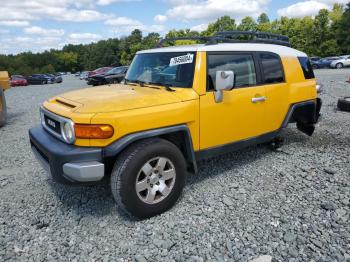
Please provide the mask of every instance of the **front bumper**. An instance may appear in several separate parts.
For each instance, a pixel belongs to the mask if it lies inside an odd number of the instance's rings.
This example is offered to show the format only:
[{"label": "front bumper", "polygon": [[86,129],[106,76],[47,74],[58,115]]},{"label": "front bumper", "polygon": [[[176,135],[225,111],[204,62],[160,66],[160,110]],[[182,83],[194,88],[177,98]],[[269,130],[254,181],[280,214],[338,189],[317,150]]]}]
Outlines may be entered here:
[{"label": "front bumper", "polygon": [[41,125],[30,129],[29,134],[31,147],[34,154],[45,170],[49,172],[56,181],[61,182],[65,180],[72,182],[92,182],[99,181],[105,176],[105,164],[103,163],[102,148],[82,147],[67,144],[62,142],[45,131]]}]

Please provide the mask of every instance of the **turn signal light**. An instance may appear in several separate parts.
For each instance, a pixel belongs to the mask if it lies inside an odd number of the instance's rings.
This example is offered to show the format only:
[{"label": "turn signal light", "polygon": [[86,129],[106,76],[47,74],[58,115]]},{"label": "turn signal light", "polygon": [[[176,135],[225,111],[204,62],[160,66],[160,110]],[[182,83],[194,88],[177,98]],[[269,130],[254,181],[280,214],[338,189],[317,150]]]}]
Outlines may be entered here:
[{"label": "turn signal light", "polygon": [[105,139],[110,138],[114,135],[114,130],[112,126],[108,125],[91,125],[75,124],[75,137],[77,138],[90,139]]}]

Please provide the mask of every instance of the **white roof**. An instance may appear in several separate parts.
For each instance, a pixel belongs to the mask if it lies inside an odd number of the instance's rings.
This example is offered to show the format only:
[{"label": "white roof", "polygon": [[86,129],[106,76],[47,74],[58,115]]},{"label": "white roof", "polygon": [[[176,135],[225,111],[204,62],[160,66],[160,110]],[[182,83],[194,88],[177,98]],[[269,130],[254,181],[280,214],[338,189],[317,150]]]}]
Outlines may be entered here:
[{"label": "white roof", "polygon": [[217,52],[224,51],[253,51],[270,52],[275,53],[283,57],[303,57],[307,56],[305,53],[289,47],[278,45],[270,44],[248,43],[220,43],[218,44],[210,45],[206,45],[202,44],[196,45],[176,46],[170,47],[158,48],[140,51],[136,54],[152,53],[167,52],[186,52],[207,51]]}]

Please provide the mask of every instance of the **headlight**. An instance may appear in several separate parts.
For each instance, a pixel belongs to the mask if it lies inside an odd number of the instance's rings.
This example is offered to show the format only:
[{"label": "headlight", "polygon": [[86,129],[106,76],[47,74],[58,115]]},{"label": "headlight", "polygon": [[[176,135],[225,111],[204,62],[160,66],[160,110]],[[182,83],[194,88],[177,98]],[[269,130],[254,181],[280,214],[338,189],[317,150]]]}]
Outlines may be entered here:
[{"label": "headlight", "polygon": [[40,107],[40,117],[41,123],[44,127],[45,123],[45,120],[43,111]]},{"label": "headlight", "polygon": [[75,137],[74,126],[72,122],[65,122],[63,125],[62,131],[64,140],[68,143],[72,144],[75,140]]},{"label": "headlight", "polygon": [[316,88],[317,93],[322,93],[323,89],[323,86],[319,84],[318,85],[317,83]]}]

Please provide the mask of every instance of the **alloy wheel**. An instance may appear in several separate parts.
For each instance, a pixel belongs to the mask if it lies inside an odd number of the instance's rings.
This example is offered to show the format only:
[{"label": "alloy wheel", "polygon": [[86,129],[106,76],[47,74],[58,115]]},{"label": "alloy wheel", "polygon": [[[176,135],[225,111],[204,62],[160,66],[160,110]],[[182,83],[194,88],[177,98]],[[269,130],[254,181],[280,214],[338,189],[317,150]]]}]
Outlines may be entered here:
[{"label": "alloy wheel", "polygon": [[140,200],[148,204],[156,204],[160,202],[166,198],[171,192],[174,186],[176,177],[176,171],[174,165],[170,159],[163,157],[157,157],[150,160],[142,166],[138,174],[135,182],[135,186],[136,192]]}]

